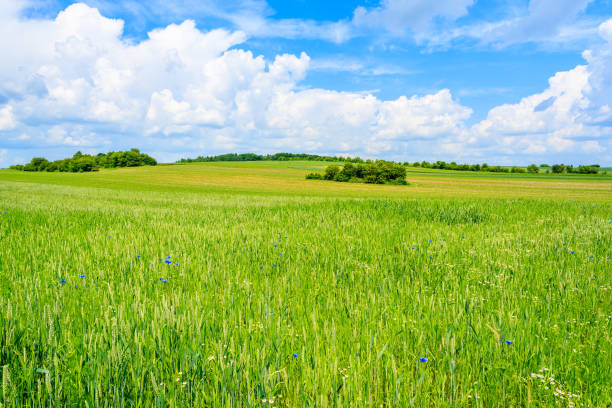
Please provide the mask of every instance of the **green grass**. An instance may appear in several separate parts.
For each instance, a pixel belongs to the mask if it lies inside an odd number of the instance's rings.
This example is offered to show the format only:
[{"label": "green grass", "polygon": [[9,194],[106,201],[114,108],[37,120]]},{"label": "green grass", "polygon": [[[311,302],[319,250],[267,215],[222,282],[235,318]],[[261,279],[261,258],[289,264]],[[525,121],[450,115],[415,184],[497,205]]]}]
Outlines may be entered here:
[{"label": "green grass", "polygon": [[[540,179],[409,173],[410,186],[378,186],[303,180],[307,172],[327,164],[310,162],[212,163],[103,171],[93,174],[55,174],[0,171],[0,367],[2,407],[22,406],[321,407],[476,407],[571,406],[602,407],[612,405],[612,223],[612,178]],[[172,265],[163,262],[171,254]]]}]

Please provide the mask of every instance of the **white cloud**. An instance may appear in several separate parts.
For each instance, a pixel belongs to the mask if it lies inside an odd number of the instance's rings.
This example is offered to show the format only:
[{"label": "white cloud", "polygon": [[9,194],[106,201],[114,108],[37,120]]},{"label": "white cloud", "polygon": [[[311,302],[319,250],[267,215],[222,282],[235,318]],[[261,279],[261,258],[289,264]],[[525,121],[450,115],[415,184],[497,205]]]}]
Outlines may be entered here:
[{"label": "white cloud", "polygon": [[[13,57],[20,69],[4,63],[0,69],[0,87],[3,93],[14,95],[0,113],[4,127],[14,127],[11,141],[17,141],[22,133],[31,136],[27,143],[43,146],[75,146],[102,147],[136,141],[140,147],[162,143],[169,151],[191,147],[202,149],[244,148],[269,151],[282,148],[289,150],[366,152],[381,150],[391,142],[444,137],[463,128],[463,122],[472,111],[455,102],[447,90],[431,95],[402,97],[394,101],[382,101],[367,93],[346,93],[320,89],[300,90],[299,84],[304,78],[310,66],[309,55],[278,55],[271,62],[248,51],[231,48],[247,39],[244,33],[221,30],[202,32],[190,20],[151,31],[147,40],[134,44],[121,39],[123,22],[103,17],[97,10],[83,4],[74,4],[65,9],[53,20],[21,20],[13,16],[4,18],[1,25],[0,52]],[[15,32],[32,33],[9,42]],[[37,46],[26,46],[37,41]]]},{"label": "white cloud", "polygon": [[440,18],[453,21],[467,14],[469,7],[473,5],[474,0],[440,0],[432,2],[427,0],[415,0],[411,1],[399,0],[382,0],[380,6],[372,9],[367,9],[361,6],[355,9],[353,18],[353,22],[357,27],[361,26],[375,28],[383,28],[388,31],[395,34],[405,34],[408,30],[419,31],[425,30],[432,24],[435,19]]},{"label": "white cloud", "polygon": [[419,43],[423,43],[431,47],[447,46],[456,40],[467,39],[475,40],[479,45],[492,45],[496,47],[505,47],[513,44],[529,42],[546,43],[549,47],[553,44],[563,44],[568,45],[589,38],[597,37],[597,27],[601,20],[584,17],[584,11],[593,0],[530,0],[527,7],[523,9],[518,8],[514,5],[509,6],[507,18],[496,21],[484,21],[449,27],[443,30],[424,30],[416,33],[415,37]]},{"label": "white cloud", "polygon": [[[473,112],[458,102],[446,88],[430,95],[402,96],[392,101],[384,101],[367,92],[340,92],[322,89],[305,89],[300,85],[311,66],[309,55],[278,55],[270,61],[249,51],[233,48],[247,40],[244,32],[222,30],[200,31],[191,20],[151,31],[146,40],[136,43],[121,39],[123,22],[103,17],[97,10],[82,4],[75,4],[62,11],[54,20],[22,20],[14,14],[0,14],[0,54],[9,56],[16,64],[0,64],[0,93],[10,97],[0,110],[0,147],[12,149],[20,143],[46,151],[53,146],[68,151],[75,146],[95,149],[138,147],[173,158],[181,152],[193,154],[223,152],[230,150],[269,152],[279,150],[376,155],[392,158],[435,158],[480,157],[484,154],[516,157],[574,152],[605,157],[609,154],[610,114],[610,44],[585,52],[586,65],[556,75],[550,79],[548,89],[512,105],[503,105],[491,110],[487,118],[469,129],[465,124]],[[609,40],[612,22],[600,27],[601,36]],[[463,15],[460,6],[445,18]],[[395,7],[392,1],[382,6]]]},{"label": "white cloud", "polygon": [[16,125],[13,113],[13,109],[11,105],[7,105],[0,108],[0,131],[13,129]]},{"label": "white cloud", "polygon": [[612,19],[602,24],[599,31],[607,42],[584,53],[588,65],[580,65],[571,70],[557,73],[549,79],[549,87],[543,92],[526,97],[516,104],[501,105],[490,110],[486,119],[472,127],[472,136],[467,148],[471,145],[488,151],[502,151],[509,155],[536,155],[555,154],[596,155],[592,157],[610,157],[606,145],[612,137],[612,88],[611,84],[612,70],[612,42],[607,30],[612,24]]}]

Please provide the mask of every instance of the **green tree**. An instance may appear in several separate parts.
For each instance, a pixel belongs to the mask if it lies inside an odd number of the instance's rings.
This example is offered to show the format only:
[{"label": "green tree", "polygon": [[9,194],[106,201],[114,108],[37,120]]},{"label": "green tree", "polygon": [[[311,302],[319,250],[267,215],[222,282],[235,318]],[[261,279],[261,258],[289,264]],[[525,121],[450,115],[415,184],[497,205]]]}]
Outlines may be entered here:
[{"label": "green tree", "polygon": [[531,164],[527,167],[527,171],[530,173],[535,174],[539,173],[539,167],[535,164]]}]

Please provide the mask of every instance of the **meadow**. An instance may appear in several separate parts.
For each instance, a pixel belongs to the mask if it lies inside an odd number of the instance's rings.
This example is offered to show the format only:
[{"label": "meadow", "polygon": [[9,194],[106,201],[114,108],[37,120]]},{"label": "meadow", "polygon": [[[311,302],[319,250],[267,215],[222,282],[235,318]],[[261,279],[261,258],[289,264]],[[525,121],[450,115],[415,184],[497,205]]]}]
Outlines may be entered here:
[{"label": "meadow", "polygon": [[365,185],[303,179],[307,172],[324,169],[328,162],[225,162],[104,170],[94,173],[28,173],[0,169],[0,366],[2,407],[528,407],[612,407],[612,176],[494,175],[408,169],[408,186]]}]

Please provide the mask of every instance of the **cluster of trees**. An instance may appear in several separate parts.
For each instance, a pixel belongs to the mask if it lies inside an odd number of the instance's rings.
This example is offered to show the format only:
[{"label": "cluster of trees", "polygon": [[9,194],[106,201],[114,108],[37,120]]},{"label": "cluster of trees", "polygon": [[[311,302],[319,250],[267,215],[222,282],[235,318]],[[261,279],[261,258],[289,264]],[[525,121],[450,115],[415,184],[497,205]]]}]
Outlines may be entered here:
[{"label": "cluster of trees", "polygon": [[240,154],[236,153],[229,153],[215,156],[199,156],[195,158],[180,159],[178,163],[210,162],[229,161],[288,161],[292,160],[309,161],[321,161],[344,162],[363,162],[363,160],[359,158],[354,158],[338,156],[326,156],[307,154],[285,153],[278,153],[266,155],[260,155],[253,153],[244,153]]},{"label": "cluster of trees", "polygon": [[565,173],[588,174],[598,174],[600,167],[598,164],[590,165],[579,165],[578,167],[574,167],[571,165],[555,164],[551,166],[552,173],[560,174]]},{"label": "cluster of trees", "polygon": [[339,182],[352,182],[374,184],[385,184],[406,185],[408,184],[405,179],[406,175],[406,168],[401,164],[388,161],[379,160],[375,162],[370,162],[365,164],[359,163],[354,164],[350,162],[346,162],[342,168],[336,165],[328,166],[324,173],[309,173],[305,179],[331,180]]},{"label": "cluster of trees", "polygon": [[67,158],[62,160],[50,161],[42,157],[33,158],[30,163],[23,165],[14,165],[9,168],[25,171],[70,172],[88,172],[97,171],[101,168],[134,167],[148,165],[154,166],[158,162],[149,155],[142,153],[137,149],[132,149],[128,151],[101,153],[95,156],[78,152],[71,158]]},{"label": "cluster of trees", "polygon": [[[546,172],[559,173],[597,174],[599,170],[599,165],[579,166],[575,168],[570,165],[556,165],[550,166],[545,164],[541,165],[532,164],[525,168],[516,166],[509,167],[503,166],[490,166],[486,163],[480,164],[460,164],[454,162],[437,161],[432,163],[425,161],[412,163],[408,162],[403,163],[404,166],[463,171],[508,173],[531,173],[535,174],[541,172],[541,168],[546,168]],[[359,157],[326,156],[309,154],[283,153],[278,153],[265,155],[261,155],[253,153],[229,153],[215,156],[199,156],[195,158],[182,159],[177,162],[182,163],[227,161],[286,161],[295,160],[340,162],[358,164],[375,164],[381,161],[365,160]],[[394,162],[382,161],[389,163],[396,163]]]},{"label": "cluster of trees", "polygon": [[534,164],[530,165],[527,169],[515,166],[511,167],[494,166],[490,166],[486,163],[480,164],[457,164],[455,161],[448,163],[444,161],[439,161],[432,163],[425,161],[411,163],[405,162],[404,164],[408,166],[425,168],[440,169],[462,171],[472,171],[476,172],[480,171],[487,172],[510,173],[527,173],[525,172],[535,173],[539,173],[539,167]]},{"label": "cluster of trees", "polygon": [[587,166],[581,165],[575,168],[572,165],[556,164],[552,166],[545,164],[538,166],[535,164],[531,164],[525,168],[514,166],[510,167],[494,166],[490,166],[486,163],[480,164],[458,164],[454,162],[447,163],[443,161],[438,161],[434,163],[430,163],[426,161],[412,163],[406,162],[403,165],[416,167],[463,171],[482,171],[489,172],[512,173],[531,173],[535,174],[540,172],[541,168],[545,168],[547,172],[552,171],[552,173],[568,173],[591,174],[598,174],[600,166],[597,164]]}]

